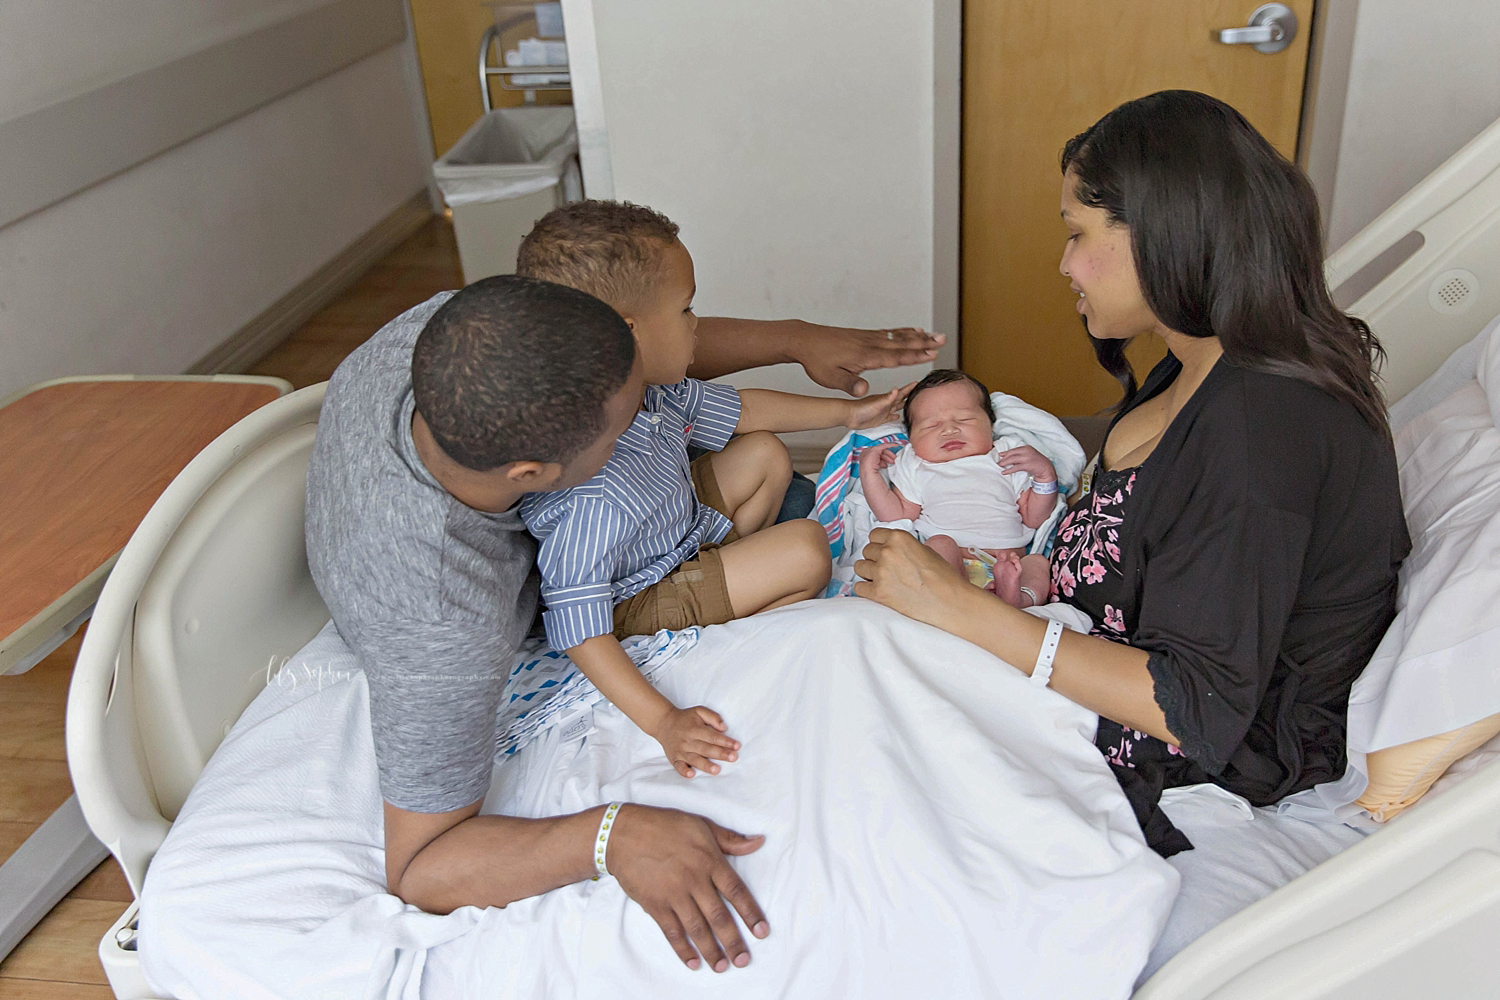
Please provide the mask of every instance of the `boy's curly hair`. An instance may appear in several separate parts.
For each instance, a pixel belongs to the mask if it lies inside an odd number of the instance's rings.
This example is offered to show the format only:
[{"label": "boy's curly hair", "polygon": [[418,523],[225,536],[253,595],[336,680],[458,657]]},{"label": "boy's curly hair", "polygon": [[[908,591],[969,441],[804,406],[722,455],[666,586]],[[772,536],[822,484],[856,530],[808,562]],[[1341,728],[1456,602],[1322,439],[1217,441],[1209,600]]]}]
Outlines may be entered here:
[{"label": "boy's curly hair", "polygon": [[517,275],[563,284],[589,293],[622,311],[646,302],[660,272],[665,250],[677,240],[679,227],[664,215],[652,209],[626,202],[586,200],[562,205],[541,218],[523,240],[518,253]]}]

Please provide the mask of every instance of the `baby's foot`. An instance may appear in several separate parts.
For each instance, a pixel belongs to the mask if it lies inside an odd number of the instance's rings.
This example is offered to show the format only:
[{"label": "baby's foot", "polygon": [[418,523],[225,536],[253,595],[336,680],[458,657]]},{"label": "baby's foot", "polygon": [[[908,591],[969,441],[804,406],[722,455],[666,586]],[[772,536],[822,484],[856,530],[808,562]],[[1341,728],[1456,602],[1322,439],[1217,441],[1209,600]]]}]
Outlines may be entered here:
[{"label": "baby's foot", "polygon": [[1008,604],[1017,608],[1028,606],[1029,602],[1023,600],[1021,592],[1021,568],[1019,556],[1012,552],[1006,552],[998,557],[993,568],[994,573],[993,592]]}]

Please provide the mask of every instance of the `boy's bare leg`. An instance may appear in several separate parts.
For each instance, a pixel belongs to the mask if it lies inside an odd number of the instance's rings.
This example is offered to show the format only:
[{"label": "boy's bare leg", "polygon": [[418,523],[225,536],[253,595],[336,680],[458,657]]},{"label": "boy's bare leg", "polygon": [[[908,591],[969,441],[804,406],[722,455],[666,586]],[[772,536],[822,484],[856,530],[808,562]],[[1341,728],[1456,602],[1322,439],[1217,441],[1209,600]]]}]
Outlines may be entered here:
[{"label": "boy's bare leg", "polygon": [[968,580],[968,574],[963,562],[962,551],[958,545],[951,537],[944,535],[936,535],[927,539],[925,544],[945,559],[963,579]]},{"label": "boy's bare leg", "polygon": [[773,525],[792,477],[791,459],[785,445],[773,433],[756,431],[735,437],[722,451],[710,455],[715,477],[735,528],[742,538]]},{"label": "boy's bare leg", "polygon": [[772,525],[720,548],[731,606],[737,618],[819,596],[825,590],[831,575],[831,560],[826,533],[820,524],[807,518]]}]

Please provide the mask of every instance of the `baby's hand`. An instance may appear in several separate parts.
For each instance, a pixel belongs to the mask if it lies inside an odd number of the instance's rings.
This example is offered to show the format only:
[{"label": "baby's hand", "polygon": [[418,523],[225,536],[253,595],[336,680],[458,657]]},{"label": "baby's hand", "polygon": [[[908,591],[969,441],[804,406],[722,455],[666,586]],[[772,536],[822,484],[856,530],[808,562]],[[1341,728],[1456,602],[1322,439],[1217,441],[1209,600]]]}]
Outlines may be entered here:
[{"label": "baby's hand", "polygon": [[714,775],[721,769],[712,759],[734,762],[741,744],[725,735],[726,725],[717,712],[702,706],[686,709],[672,709],[665,712],[650,735],[660,743],[668,760],[683,777],[692,778],[698,769]]},{"label": "baby's hand", "polygon": [[888,467],[895,463],[895,451],[898,445],[890,442],[885,442],[866,449],[861,455],[859,461],[860,475],[863,479],[868,472],[874,472]]},{"label": "baby's hand", "polygon": [[897,421],[906,397],[915,383],[911,383],[880,396],[862,400],[850,401],[845,425],[852,430],[863,429]]},{"label": "baby's hand", "polygon": [[1057,478],[1055,468],[1047,458],[1034,448],[1027,444],[998,453],[996,457],[1003,473],[1026,472],[1034,481],[1045,482],[1054,482]]}]

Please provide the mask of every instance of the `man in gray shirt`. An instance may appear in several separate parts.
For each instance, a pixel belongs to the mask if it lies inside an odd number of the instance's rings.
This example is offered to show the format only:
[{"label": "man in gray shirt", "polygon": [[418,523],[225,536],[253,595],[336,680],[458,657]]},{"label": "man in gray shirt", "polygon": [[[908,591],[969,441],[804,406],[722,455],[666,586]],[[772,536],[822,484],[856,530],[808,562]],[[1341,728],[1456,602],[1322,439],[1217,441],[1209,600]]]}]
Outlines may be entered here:
[{"label": "man in gray shirt", "polygon": [[[491,772],[496,712],[512,656],[534,618],[537,596],[533,543],[513,509],[521,494],[576,486],[594,476],[637,411],[643,381],[630,330],[610,307],[575,289],[506,276],[436,297],[393,321],[347,358],[330,381],[307,480],[307,547],[313,575],[338,627],[366,673],[385,814],[388,891],[433,913],[468,905],[501,905],[587,878],[594,873],[593,846],[604,806],[573,815],[537,820],[477,815]],[[626,892],[654,917],[685,964],[724,971],[750,957],[726,900],[757,937],[769,932],[763,914],[724,856],[753,852],[763,842],[679,811],[632,805],[620,810],[609,844],[608,866]],[[883,358],[866,331],[847,331],[840,351],[857,365],[867,356],[888,364],[926,360],[938,341],[888,336]],[[730,366],[750,334],[769,348],[766,362],[794,357],[776,333],[789,325],[718,322],[741,346],[705,353]]]}]

